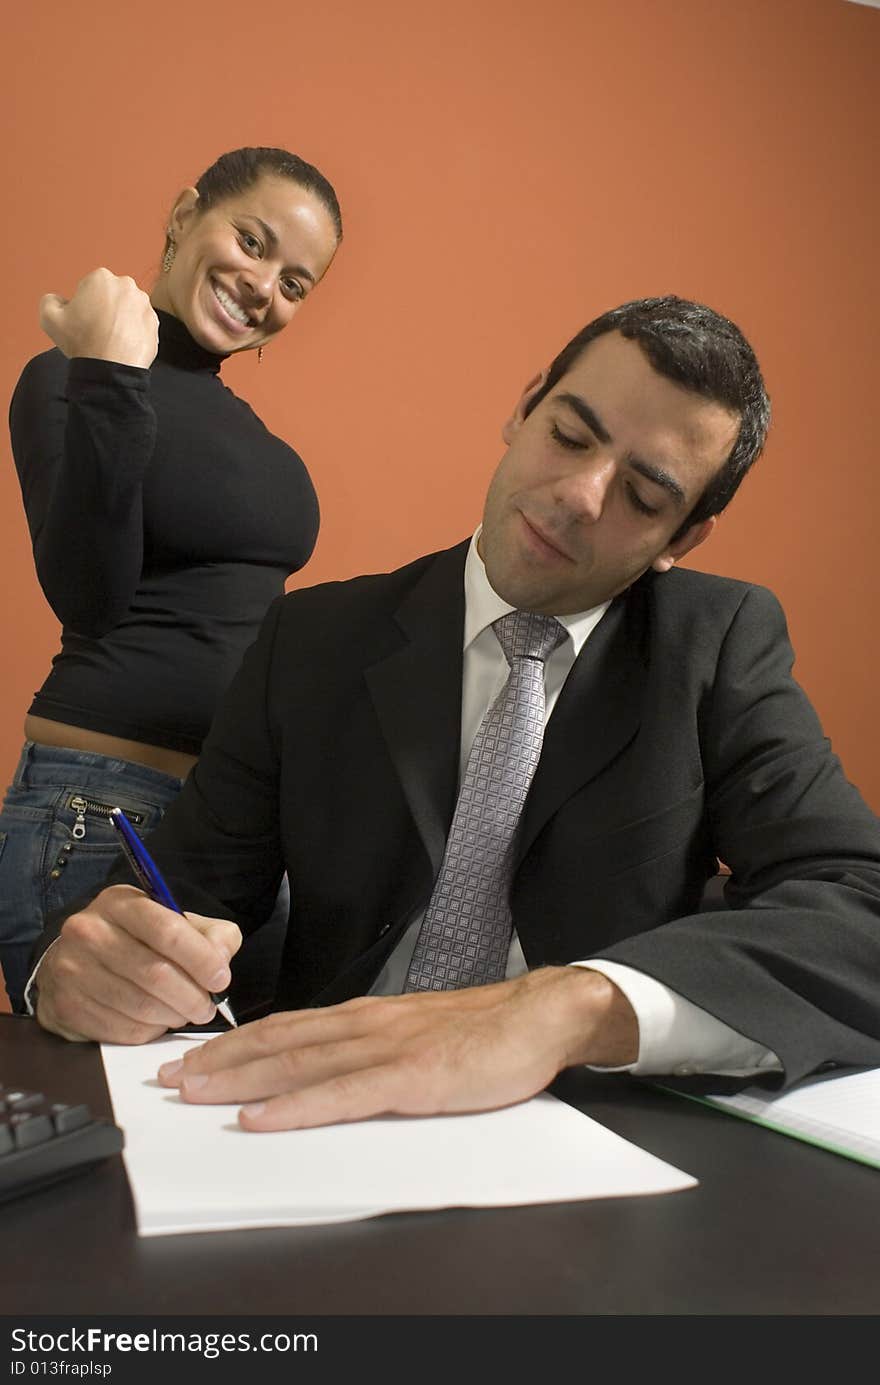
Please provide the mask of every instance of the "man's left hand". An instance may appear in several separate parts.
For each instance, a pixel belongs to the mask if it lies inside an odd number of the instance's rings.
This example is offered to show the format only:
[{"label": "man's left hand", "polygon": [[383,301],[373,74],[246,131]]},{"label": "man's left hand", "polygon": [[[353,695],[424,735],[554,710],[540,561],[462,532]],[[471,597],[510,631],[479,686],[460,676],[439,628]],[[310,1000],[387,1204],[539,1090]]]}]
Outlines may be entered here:
[{"label": "man's left hand", "polygon": [[199,1104],[246,1103],[238,1116],[243,1129],[257,1131],[292,1129],[359,1120],[385,1114],[424,1115],[492,1109],[525,1100],[545,1088],[563,1068],[583,1062],[617,1067],[637,1060],[638,1028],[634,1013],[622,993],[601,974],[577,967],[546,967],[505,982],[462,990],[360,998],[332,1007],[278,1013],[215,1038],[158,1071],[163,1086],[178,1087],[183,1100]]}]

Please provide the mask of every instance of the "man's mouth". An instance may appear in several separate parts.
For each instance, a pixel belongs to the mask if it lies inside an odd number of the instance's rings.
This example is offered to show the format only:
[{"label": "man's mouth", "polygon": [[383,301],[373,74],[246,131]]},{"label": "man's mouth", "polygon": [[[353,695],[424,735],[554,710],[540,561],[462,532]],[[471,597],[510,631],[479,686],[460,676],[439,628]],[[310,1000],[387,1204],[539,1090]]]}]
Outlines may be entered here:
[{"label": "man's mouth", "polygon": [[573,562],[574,560],[561,548],[556,540],[543,530],[540,525],[520,511],[520,516],[525,525],[533,544],[566,561]]},{"label": "man's mouth", "polygon": [[233,321],[246,328],[254,325],[250,316],[238,302],[224,289],[218,284],[212,281],[211,286],[215,297],[223,310]]}]

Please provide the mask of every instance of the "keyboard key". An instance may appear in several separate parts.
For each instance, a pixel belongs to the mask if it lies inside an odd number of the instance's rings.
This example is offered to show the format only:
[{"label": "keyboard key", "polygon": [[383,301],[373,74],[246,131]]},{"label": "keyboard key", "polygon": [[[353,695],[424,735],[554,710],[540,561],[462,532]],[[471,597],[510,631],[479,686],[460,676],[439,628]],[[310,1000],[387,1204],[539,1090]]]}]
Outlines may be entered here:
[{"label": "keyboard key", "polygon": [[51,1113],[55,1129],[59,1134],[78,1129],[87,1124],[91,1119],[89,1108],[84,1105],[69,1106],[62,1104],[52,1104]]},{"label": "keyboard key", "polygon": [[20,1149],[26,1149],[52,1138],[55,1133],[49,1116],[45,1114],[39,1114],[29,1111],[25,1111],[18,1114],[13,1114],[10,1121],[16,1147]]},{"label": "keyboard key", "polygon": [[5,1099],[8,1110],[12,1113],[20,1112],[25,1110],[38,1108],[42,1106],[45,1100],[42,1094],[17,1090],[8,1092]]}]

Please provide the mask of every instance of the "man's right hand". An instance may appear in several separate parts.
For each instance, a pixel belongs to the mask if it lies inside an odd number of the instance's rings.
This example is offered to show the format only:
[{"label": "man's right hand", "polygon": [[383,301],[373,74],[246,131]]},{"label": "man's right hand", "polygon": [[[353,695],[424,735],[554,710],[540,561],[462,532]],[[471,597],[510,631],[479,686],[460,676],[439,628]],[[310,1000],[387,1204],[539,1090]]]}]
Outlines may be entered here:
[{"label": "man's right hand", "polygon": [[158,319],[147,294],[129,276],[117,276],[103,266],[91,272],[80,281],[72,298],[67,300],[55,293],[45,294],[40,302],[40,325],[67,357],[87,357],[147,368],[155,358],[158,347]]},{"label": "man's right hand", "polygon": [[188,1023],[207,1023],[216,1012],[209,993],[225,990],[230,980],[229,961],[241,945],[242,935],[233,922],[191,914],[180,915],[156,903],[134,887],[119,884],[105,889],[83,910],[70,916],[39,966],[36,1016],[42,1027],[73,1041],[92,1040],[125,1044],[141,1044]]}]

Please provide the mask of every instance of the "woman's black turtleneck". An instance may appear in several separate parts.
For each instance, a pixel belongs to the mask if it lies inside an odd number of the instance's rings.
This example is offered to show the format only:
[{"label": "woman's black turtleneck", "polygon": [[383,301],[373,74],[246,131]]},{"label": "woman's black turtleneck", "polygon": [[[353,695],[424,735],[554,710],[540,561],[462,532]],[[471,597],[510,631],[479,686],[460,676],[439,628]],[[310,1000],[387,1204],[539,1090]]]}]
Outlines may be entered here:
[{"label": "woman's black turtleneck", "polygon": [[216,705],[272,599],[283,590],[285,578],[310,558],[320,521],[315,491],[300,456],[267,430],[248,405],[224,386],[218,374],[224,358],[201,348],[177,318],[159,311],[159,351],[149,370],[90,358],[67,359],[57,348],[39,355],[25,367],[11,401],[10,429],[41,587],[63,627],[61,649],[30,709],[33,714],[127,739],[198,754]]}]

